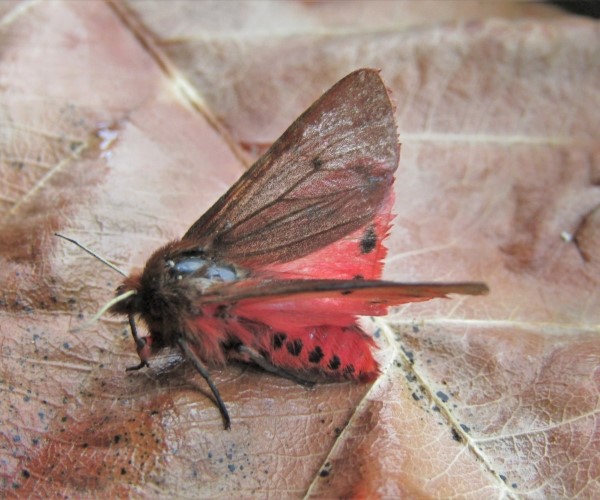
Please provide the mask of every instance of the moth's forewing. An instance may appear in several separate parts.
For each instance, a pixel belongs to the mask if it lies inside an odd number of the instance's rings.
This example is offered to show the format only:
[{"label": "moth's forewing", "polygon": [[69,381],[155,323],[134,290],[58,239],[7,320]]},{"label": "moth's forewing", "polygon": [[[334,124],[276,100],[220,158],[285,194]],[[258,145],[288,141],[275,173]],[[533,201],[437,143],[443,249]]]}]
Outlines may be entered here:
[{"label": "moth's forewing", "polygon": [[183,238],[182,243],[195,245],[224,260],[247,266],[259,266],[295,260],[314,252],[365,226],[372,221],[383,203],[388,200],[399,159],[399,146],[392,105],[385,86],[376,70],[362,69],[352,73],[337,83],[298,118],[261,158],[191,227]]},{"label": "moth's forewing", "polygon": [[385,304],[389,306],[421,300],[445,297],[449,294],[480,295],[488,292],[487,286],[477,282],[434,283],[402,283],[386,281],[340,280],[284,280],[268,281],[244,280],[216,287],[203,295],[201,300],[201,304],[216,303],[234,303],[244,300],[259,299],[265,301],[275,301],[283,299],[293,299],[297,300],[327,297],[349,302],[362,301]]},{"label": "moth's forewing", "polygon": [[407,303],[447,297],[449,294],[480,295],[488,293],[488,287],[481,283],[419,283],[415,284],[377,281],[335,280],[281,280],[265,282],[252,280],[234,283],[217,288],[202,298],[202,304],[232,304],[228,309],[232,315],[242,315],[266,319],[271,324],[288,322],[301,326],[307,326],[326,323],[330,324],[349,325],[355,321],[356,316],[377,316],[386,314],[388,307]]}]

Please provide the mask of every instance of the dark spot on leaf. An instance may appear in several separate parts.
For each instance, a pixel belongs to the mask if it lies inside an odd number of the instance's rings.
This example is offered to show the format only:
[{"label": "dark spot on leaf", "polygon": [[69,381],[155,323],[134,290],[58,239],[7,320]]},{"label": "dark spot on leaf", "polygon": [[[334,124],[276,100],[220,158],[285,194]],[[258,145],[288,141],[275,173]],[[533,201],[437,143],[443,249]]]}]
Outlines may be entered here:
[{"label": "dark spot on leaf", "polygon": [[320,346],[316,346],[309,354],[309,362],[314,363],[319,363],[324,356],[324,354]]},{"label": "dark spot on leaf", "polygon": [[420,330],[418,326],[417,325],[413,325],[412,328],[413,333],[419,333]]},{"label": "dark spot on leaf", "polygon": [[507,480],[506,476],[502,475],[501,473],[499,476],[501,480],[505,482],[506,484]]},{"label": "dark spot on leaf", "polygon": [[312,165],[315,170],[319,170],[323,165],[323,161],[318,157],[317,156],[312,159]]},{"label": "dark spot on leaf", "polygon": [[302,341],[300,339],[296,339],[292,341],[289,341],[286,343],[286,347],[288,351],[291,355],[296,356],[300,355],[301,351],[302,351],[303,345]]},{"label": "dark spot on leaf", "polygon": [[420,399],[419,395],[415,392],[414,393],[413,391],[412,396],[415,401],[419,401]]},{"label": "dark spot on leaf", "polygon": [[449,400],[449,396],[445,393],[442,391],[438,391],[437,390],[436,395],[441,401],[445,403]]},{"label": "dark spot on leaf", "polygon": [[329,476],[330,472],[327,470],[321,470],[319,474],[321,478],[322,477],[325,477]]},{"label": "dark spot on leaf", "polygon": [[125,468],[121,468],[121,475],[125,475],[127,472]]},{"label": "dark spot on leaf", "polygon": [[459,435],[458,431],[454,428],[452,428],[452,438],[459,443],[462,442],[462,437]]},{"label": "dark spot on leaf", "polygon": [[335,355],[331,357],[328,364],[328,368],[332,370],[337,370],[339,367],[341,363],[340,358],[336,355]]},{"label": "dark spot on leaf", "polygon": [[26,479],[30,477],[30,472],[26,469],[24,469],[21,471],[21,475]]},{"label": "dark spot on leaf", "polygon": [[460,424],[461,429],[467,433],[471,432],[470,431],[470,428],[466,425],[464,424]]},{"label": "dark spot on leaf", "polygon": [[402,350],[412,365],[414,362],[414,353],[411,351],[407,350],[403,347],[402,346]]},{"label": "dark spot on leaf", "polygon": [[113,441],[116,445],[117,444],[119,443],[121,439],[121,435],[118,435],[118,434],[114,436]]},{"label": "dark spot on leaf", "polygon": [[228,468],[230,472],[234,472],[236,470],[236,466],[234,464],[230,464],[229,463]]},{"label": "dark spot on leaf", "polygon": [[285,333],[279,332],[280,333],[276,333],[273,337],[273,346],[276,351],[282,347],[287,336]]},{"label": "dark spot on leaf", "polygon": [[367,254],[374,250],[376,246],[377,240],[377,236],[374,227],[370,226],[365,232],[361,239],[360,244],[360,249],[362,254]]}]

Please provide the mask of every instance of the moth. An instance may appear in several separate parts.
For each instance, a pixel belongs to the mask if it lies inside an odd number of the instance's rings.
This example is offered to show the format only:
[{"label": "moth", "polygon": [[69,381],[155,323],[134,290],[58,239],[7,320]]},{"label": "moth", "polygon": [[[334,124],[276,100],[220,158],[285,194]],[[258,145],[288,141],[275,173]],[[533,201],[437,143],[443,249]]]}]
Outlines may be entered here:
[{"label": "moth", "polygon": [[[392,103],[377,69],[359,69],[339,81],[300,116],[267,151],[178,241],[173,241],[155,251],[142,270],[126,277],[109,306],[110,313],[127,315],[140,362],[132,371],[147,367],[153,354],[166,347],[178,347],[210,386],[227,430],[232,423],[225,405],[211,377],[207,366],[220,366],[230,361],[249,362],[271,373],[309,384],[319,380],[373,381],[380,372],[373,354],[375,343],[357,323],[357,315],[384,316],[389,306],[458,294],[477,295],[487,293],[487,285],[475,282],[407,284],[380,280],[386,249],[383,242],[391,228],[394,174],[398,166],[400,148]],[[149,333],[142,337],[137,332],[135,317],[141,318]]]}]

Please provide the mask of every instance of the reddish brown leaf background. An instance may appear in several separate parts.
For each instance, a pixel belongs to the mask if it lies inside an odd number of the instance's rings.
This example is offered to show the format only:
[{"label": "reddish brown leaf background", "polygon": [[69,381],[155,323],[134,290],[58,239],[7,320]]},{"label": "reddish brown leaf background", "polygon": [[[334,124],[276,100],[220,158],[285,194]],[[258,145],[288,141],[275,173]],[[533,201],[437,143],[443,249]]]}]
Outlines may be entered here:
[{"label": "reddish brown leaf background", "polygon": [[[0,409],[0,486],[4,495],[99,496],[333,496],[502,498],[600,496],[600,316],[598,305],[599,264],[600,30],[598,23],[535,4],[460,2],[31,2],[9,1],[0,3],[0,314]],[[155,247],[181,234],[315,98],[346,73],[364,66],[380,68],[396,99],[402,150],[386,278],[409,281],[484,279],[493,291],[484,298],[458,298],[402,307],[376,322],[365,319],[381,346],[382,376],[372,387],[333,383],[310,390],[250,368],[235,366],[213,372],[233,419],[232,432],[226,432],[201,378],[173,352],[156,359],[150,370],[126,374],[124,368],[138,361],[123,320],[106,317],[93,326],[75,331],[111,296],[120,276],[52,235],[57,230],[76,238],[127,270],[141,266]]]}]

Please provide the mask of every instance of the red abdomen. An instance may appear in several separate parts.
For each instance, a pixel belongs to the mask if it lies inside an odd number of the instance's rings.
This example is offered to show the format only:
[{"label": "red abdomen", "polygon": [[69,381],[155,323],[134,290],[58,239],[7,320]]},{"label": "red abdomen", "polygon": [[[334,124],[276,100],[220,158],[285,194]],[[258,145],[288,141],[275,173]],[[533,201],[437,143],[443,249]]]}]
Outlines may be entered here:
[{"label": "red abdomen", "polygon": [[269,320],[263,319],[264,310],[254,308],[214,306],[204,311],[204,315],[193,320],[198,331],[197,336],[202,351],[202,357],[208,362],[214,361],[223,363],[228,358],[248,360],[229,346],[245,345],[253,349],[261,355],[271,364],[301,378],[322,378],[334,380],[348,379],[363,382],[373,381],[379,373],[378,365],[373,356],[374,341],[355,324],[345,326],[337,325],[303,326],[291,321],[286,325],[274,320],[280,315],[274,313]]}]

